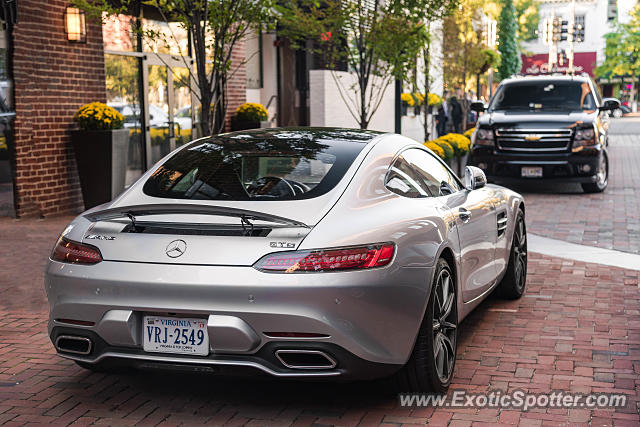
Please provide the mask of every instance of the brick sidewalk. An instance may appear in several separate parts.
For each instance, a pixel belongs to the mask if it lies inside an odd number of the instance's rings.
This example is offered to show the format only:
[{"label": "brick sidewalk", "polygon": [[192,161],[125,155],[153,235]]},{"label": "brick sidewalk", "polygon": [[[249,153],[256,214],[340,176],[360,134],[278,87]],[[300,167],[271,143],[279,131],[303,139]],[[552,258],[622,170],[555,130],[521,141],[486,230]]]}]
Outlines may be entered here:
[{"label": "brick sidewalk", "polygon": [[584,194],[579,185],[544,185],[537,183],[513,187],[513,189],[524,194],[527,205],[527,223],[529,232],[556,239],[581,244],[635,253],[640,253],[640,135],[611,135],[610,159],[610,179],[608,189],[602,194]]},{"label": "brick sidewalk", "polygon": [[0,424],[17,425],[36,423],[59,425],[200,425],[206,423],[214,425],[284,426],[293,425],[438,425],[461,426],[503,423],[522,426],[557,425],[640,425],[638,411],[640,372],[640,302],[637,272],[531,255],[527,295],[513,303],[489,298],[462,324],[453,388],[475,391],[523,389],[538,392],[550,391],[595,392],[615,391],[628,394],[631,401],[627,408],[618,410],[551,409],[522,412],[494,409],[400,408],[395,397],[378,384],[297,383],[268,380],[224,379],[206,375],[140,372],[127,375],[92,374],[56,356],[46,334],[47,307],[42,286],[42,268],[53,241],[66,223],[66,218],[42,221],[0,220],[0,259],[4,260],[0,278]]}]

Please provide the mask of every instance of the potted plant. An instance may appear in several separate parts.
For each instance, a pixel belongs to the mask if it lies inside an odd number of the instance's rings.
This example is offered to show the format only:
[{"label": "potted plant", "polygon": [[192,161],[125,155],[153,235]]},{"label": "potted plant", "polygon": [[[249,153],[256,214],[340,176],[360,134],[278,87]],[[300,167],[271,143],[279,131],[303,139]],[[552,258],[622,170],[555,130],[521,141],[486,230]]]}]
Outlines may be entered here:
[{"label": "potted plant", "polygon": [[425,98],[423,94],[418,92],[416,92],[412,94],[412,95],[414,99],[415,107],[415,115],[418,116],[421,114],[421,110],[424,103]]},{"label": "potted plant", "polygon": [[415,104],[415,99],[411,93],[401,93],[401,108],[403,116],[414,116],[415,114],[414,108]]},{"label": "potted plant", "polygon": [[82,106],[75,115],[74,120],[78,125],[80,129],[71,131],[71,140],[74,150],[85,208],[88,209],[111,200],[123,191],[126,177],[129,137],[129,129],[123,129],[124,116],[113,108],[99,102],[95,102]]},{"label": "potted plant", "polygon": [[432,93],[428,93],[427,99],[427,103],[430,108],[432,108],[432,114],[438,113],[437,112],[437,108],[443,103],[443,99],[439,96],[436,94]]},{"label": "potted plant", "polygon": [[461,176],[465,166],[466,166],[468,155],[470,148],[470,140],[465,135],[456,133],[449,133],[439,138],[439,140],[444,141],[450,145],[453,148],[454,156],[450,165],[459,176]]},{"label": "potted plant", "polygon": [[268,120],[268,113],[266,109],[262,104],[256,103],[244,103],[237,108],[235,114],[232,118],[231,123],[231,130],[235,131],[240,130],[260,128],[270,127],[270,123]]}]

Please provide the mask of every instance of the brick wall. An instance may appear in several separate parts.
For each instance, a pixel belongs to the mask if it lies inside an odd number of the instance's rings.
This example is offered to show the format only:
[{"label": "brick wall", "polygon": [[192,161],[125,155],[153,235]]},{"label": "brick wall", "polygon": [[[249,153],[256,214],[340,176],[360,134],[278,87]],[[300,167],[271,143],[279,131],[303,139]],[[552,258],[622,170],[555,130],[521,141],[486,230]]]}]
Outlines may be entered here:
[{"label": "brick wall", "polygon": [[245,60],[245,45],[244,41],[240,41],[235,44],[232,54],[232,70],[236,70],[236,64],[240,64],[239,68],[234,73],[233,78],[227,85],[227,100],[228,100],[226,116],[226,123],[227,130],[229,130],[231,117],[235,114],[237,107],[246,102],[246,67],[244,62]]},{"label": "brick wall", "polygon": [[18,23],[13,30],[14,50],[13,65],[15,92],[16,197],[17,201],[16,211],[19,216],[39,215],[44,216],[81,211],[83,206],[74,158],[69,138],[73,114],[83,104],[94,101],[106,102],[102,35],[100,25],[87,18],[87,43],[73,43],[66,40],[63,19],[65,7],[69,5],[68,0],[19,0],[18,4]]}]

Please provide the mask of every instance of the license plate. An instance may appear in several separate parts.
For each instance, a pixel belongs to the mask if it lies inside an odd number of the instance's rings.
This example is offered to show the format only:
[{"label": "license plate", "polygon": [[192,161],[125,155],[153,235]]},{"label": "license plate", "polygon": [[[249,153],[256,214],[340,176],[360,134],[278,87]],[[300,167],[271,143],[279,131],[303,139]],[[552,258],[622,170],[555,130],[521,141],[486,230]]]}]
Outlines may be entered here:
[{"label": "license plate", "polygon": [[541,167],[522,167],[521,170],[521,176],[524,177],[542,177],[543,175],[543,168]]},{"label": "license plate", "polygon": [[209,355],[209,340],[206,319],[165,317],[157,316],[144,316],[143,327],[143,345],[144,351],[151,352],[184,354],[199,355]]}]

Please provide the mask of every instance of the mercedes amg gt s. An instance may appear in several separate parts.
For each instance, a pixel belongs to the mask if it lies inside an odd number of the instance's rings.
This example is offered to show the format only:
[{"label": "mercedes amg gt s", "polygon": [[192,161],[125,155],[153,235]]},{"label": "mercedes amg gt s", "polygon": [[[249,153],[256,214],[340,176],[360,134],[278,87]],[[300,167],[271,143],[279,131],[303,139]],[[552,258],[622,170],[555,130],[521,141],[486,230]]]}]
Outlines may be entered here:
[{"label": "mercedes amg gt s", "polygon": [[185,367],[229,373],[243,368],[280,377],[315,378],[322,377],[368,379],[394,376],[404,391],[446,391],[455,366],[457,329],[460,321],[494,289],[509,298],[519,298],[524,293],[527,268],[527,248],[524,198],[508,189],[487,184],[482,170],[468,166],[463,183],[437,156],[422,145],[400,135],[336,128],[284,128],[235,132],[196,140],[169,154],[115,200],[82,213],[69,224],[56,242],[46,269],[45,285],[50,305],[49,335],[58,353],[88,369],[104,369],[107,365]]}]

